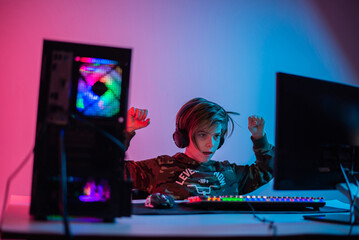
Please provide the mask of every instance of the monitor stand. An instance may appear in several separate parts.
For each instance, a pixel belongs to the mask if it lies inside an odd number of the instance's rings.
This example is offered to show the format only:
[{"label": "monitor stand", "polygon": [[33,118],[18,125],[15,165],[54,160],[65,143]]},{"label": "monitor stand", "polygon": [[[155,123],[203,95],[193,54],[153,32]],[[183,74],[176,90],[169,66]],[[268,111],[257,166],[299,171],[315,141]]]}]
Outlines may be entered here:
[{"label": "monitor stand", "polygon": [[349,184],[350,192],[348,189],[347,185],[344,183],[340,183],[336,185],[336,188],[347,197],[350,203],[351,203],[353,198],[354,203],[353,204],[353,212],[332,214],[309,215],[303,216],[305,219],[310,220],[318,221],[331,222],[343,224],[348,224],[353,225],[351,224],[359,225],[359,187],[352,183]]}]

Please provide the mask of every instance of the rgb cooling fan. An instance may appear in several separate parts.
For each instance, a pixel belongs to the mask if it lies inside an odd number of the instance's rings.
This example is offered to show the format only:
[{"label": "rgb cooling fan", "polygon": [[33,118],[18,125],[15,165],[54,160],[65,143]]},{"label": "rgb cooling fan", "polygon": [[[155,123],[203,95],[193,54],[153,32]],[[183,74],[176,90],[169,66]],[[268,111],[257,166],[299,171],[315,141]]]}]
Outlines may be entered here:
[{"label": "rgb cooling fan", "polygon": [[113,117],[119,112],[120,106],[121,85],[122,79],[122,70],[116,61],[96,58],[76,57],[74,61],[80,62],[79,73],[80,74],[78,84],[77,90],[76,109],[85,116],[106,117]]}]

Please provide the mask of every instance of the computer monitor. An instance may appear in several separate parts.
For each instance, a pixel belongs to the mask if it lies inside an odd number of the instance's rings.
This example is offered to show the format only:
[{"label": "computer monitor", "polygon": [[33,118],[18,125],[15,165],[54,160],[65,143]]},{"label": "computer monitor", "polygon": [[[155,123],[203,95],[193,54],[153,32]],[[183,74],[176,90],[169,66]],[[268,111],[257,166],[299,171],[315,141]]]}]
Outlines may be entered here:
[{"label": "computer monitor", "polygon": [[67,174],[68,211],[70,215],[98,217],[108,220],[121,216],[127,216],[131,214],[131,183],[124,178],[123,168],[124,150],[121,144],[125,138],[124,133],[126,125],[127,103],[129,83],[131,56],[131,49],[45,40],[43,44],[43,49],[36,133],[33,170],[32,193],[30,213],[37,218],[45,218],[51,215],[59,214],[59,200],[61,196],[60,180],[61,172],[60,164],[62,156],[66,158]]},{"label": "computer monitor", "polygon": [[276,109],[275,142],[276,147],[274,176],[274,189],[283,190],[306,190],[335,189],[337,184],[345,181],[339,163],[352,173],[357,173],[359,166],[359,87],[284,73],[276,73]]}]

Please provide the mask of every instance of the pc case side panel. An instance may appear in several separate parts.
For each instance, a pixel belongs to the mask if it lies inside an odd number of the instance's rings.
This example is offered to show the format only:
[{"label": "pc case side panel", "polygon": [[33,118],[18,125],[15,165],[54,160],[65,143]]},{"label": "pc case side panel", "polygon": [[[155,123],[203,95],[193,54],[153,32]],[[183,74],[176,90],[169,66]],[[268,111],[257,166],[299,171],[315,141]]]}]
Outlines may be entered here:
[{"label": "pc case side panel", "polygon": [[40,83],[40,91],[38,105],[37,125],[36,134],[36,143],[34,153],[33,174],[30,213],[41,219],[49,213],[57,212],[58,204],[50,201],[53,191],[53,187],[50,179],[56,179],[59,175],[59,136],[60,126],[65,126],[69,120],[69,103],[72,78],[72,64],[73,54],[69,51],[58,50],[48,42],[44,40],[43,55]]},{"label": "pc case side panel", "polygon": [[[131,215],[131,181],[124,180],[123,169],[124,154],[120,148],[99,132],[104,131],[109,133],[122,142],[124,138],[123,131],[126,125],[127,102],[131,49],[117,49],[95,46],[49,41],[45,40],[44,45],[38,112],[36,142],[34,158],[30,214],[39,219],[43,219],[50,215],[59,215],[60,183],[60,167],[59,132],[62,127],[65,131],[65,152],[67,161],[68,205],[69,214],[75,216],[87,216],[111,219],[118,217]],[[113,49],[119,57],[119,65],[123,70],[122,80],[121,103],[120,116],[125,120],[119,123],[117,115],[110,118],[103,117],[81,116],[82,120],[73,116],[76,114],[76,98],[79,76],[80,63],[73,60],[81,56],[104,58],[113,55]],[[105,55],[98,55],[104,50]]]}]

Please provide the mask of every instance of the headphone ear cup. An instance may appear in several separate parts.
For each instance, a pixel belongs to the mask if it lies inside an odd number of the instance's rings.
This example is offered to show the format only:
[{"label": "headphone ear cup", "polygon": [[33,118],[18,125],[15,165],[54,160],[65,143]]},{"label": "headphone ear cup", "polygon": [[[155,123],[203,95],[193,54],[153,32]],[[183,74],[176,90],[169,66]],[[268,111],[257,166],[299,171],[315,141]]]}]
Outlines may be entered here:
[{"label": "headphone ear cup", "polygon": [[181,148],[185,148],[185,147],[189,146],[189,141],[188,136],[186,131],[182,130],[179,130],[177,128],[173,135],[173,139],[177,147]]},{"label": "headphone ear cup", "polygon": [[221,136],[219,145],[217,149],[217,150],[223,145],[224,141],[224,136]]}]

